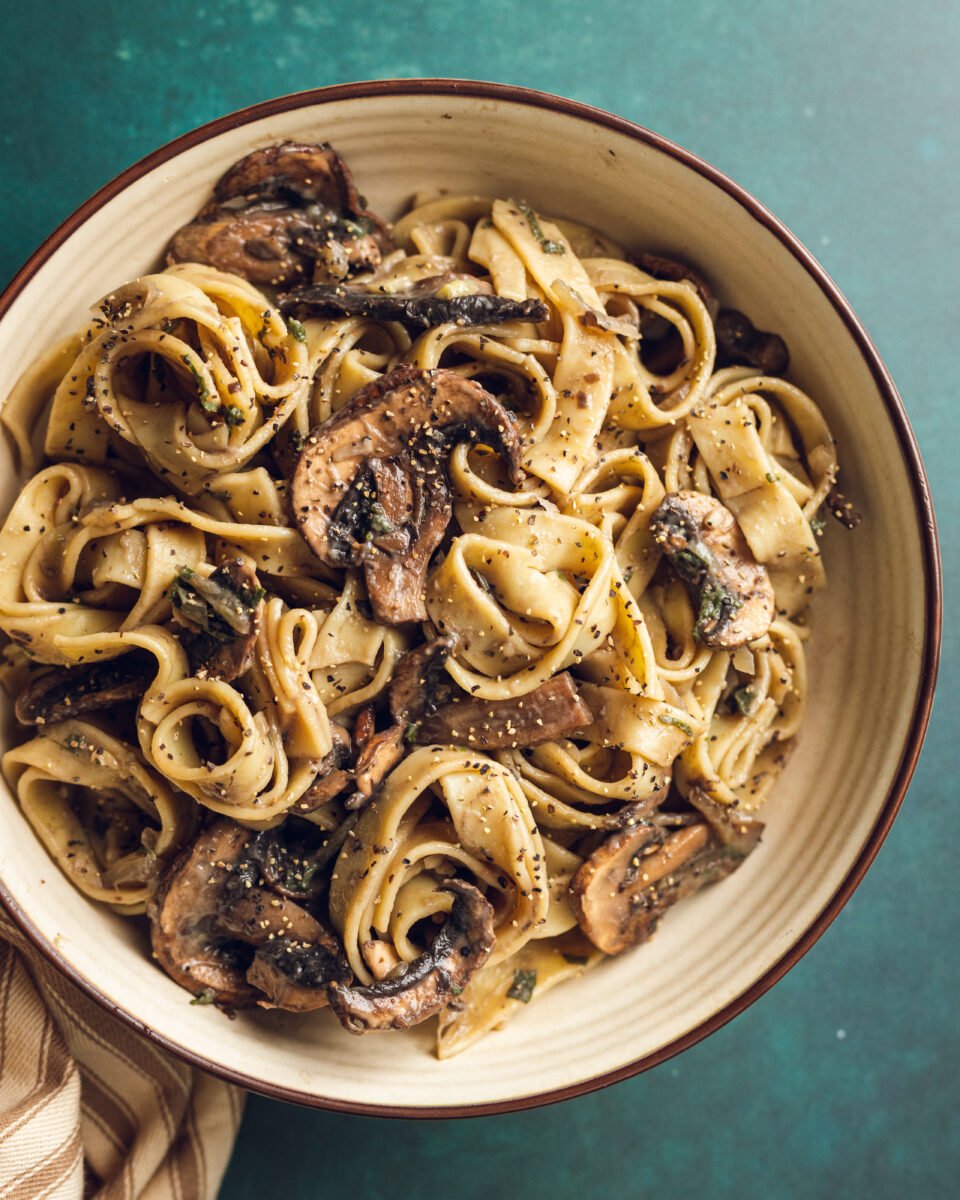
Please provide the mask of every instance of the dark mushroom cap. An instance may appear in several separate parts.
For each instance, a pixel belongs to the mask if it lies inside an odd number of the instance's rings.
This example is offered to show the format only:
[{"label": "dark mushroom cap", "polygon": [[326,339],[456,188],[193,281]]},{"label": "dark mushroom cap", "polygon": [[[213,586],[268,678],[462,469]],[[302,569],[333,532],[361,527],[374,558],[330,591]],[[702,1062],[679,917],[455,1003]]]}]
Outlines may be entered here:
[{"label": "dark mushroom cap", "polygon": [[704,818],[710,826],[716,839],[723,845],[732,848],[745,857],[759,844],[766,824],[754,816],[730,805],[721,804],[712,799],[701,787],[692,786],[687,797],[688,801]]},{"label": "dark mushroom cap", "polygon": [[310,870],[306,858],[298,858],[298,871],[291,873],[279,829],[255,833],[226,818],[219,818],[171,866],[151,906],[153,951],[163,967],[180,986],[230,1009],[256,1003],[298,1011],[324,1006],[326,985],[332,981],[349,982],[352,976],[339,943],[305,907],[290,898],[294,875],[302,885],[296,899],[306,900],[311,892]]},{"label": "dark mushroom cap", "polygon": [[436,638],[404,654],[395,666],[389,689],[389,708],[394,721],[405,729],[432,714],[449,700],[455,686],[445,669],[445,664],[459,642],[459,636],[452,632]]},{"label": "dark mushroom cap", "polygon": [[232,166],[216,185],[212,199],[194,221],[180,229],[171,240],[167,254],[168,262],[200,262],[240,275],[258,285],[288,286],[313,277],[340,279],[352,270],[378,266],[383,251],[391,248],[385,223],[366,207],[342,158],[328,145],[285,143],[255,151]]},{"label": "dark mushroom cap", "polygon": [[454,904],[432,947],[401,973],[366,987],[331,985],[328,991],[330,1005],[344,1027],[355,1034],[390,1029],[404,1029],[421,1022],[438,1013],[460,994],[473,975],[486,961],[494,945],[493,907],[473,885],[454,878],[439,888],[454,894]]},{"label": "dark mushroom cap", "polygon": [[233,869],[243,858],[250,835],[250,831],[227,819],[220,819],[211,825],[176,859],[163,878],[150,907],[152,945],[155,956],[166,971],[178,984],[197,995],[206,994],[215,1002],[227,1007],[249,1006],[256,1001],[256,992],[245,979],[245,972],[253,953],[233,936],[217,930],[223,893]]},{"label": "dark mushroom cap", "polygon": [[[425,371],[406,363],[360,390],[349,402],[308,436],[293,475],[291,501],[294,517],[307,543],[324,563],[334,566],[364,565],[371,604],[378,619],[388,623],[426,619],[423,585],[430,557],[442,538],[451,514],[447,468],[448,454],[459,441],[474,440],[490,445],[504,456],[514,479],[520,480],[519,438],[508,412],[476,382],[449,370]],[[391,547],[397,528],[396,497],[409,495],[400,531],[406,534],[403,551]],[[404,474],[410,493],[397,481],[396,472]],[[388,517],[381,495],[392,512]]]},{"label": "dark mushroom cap", "polygon": [[474,749],[515,749],[537,745],[560,738],[568,737],[594,723],[593,715],[581,697],[570,672],[563,672],[551,678],[525,695],[497,701],[476,699],[463,694],[446,704],[438,711],[411,726],[408,738],[418,744],[445,743],[462,744]]},{"label": "dark mushroom cap", "polygon": [[17,719],[24,725],[43,724],[93,711],[106,709],[120,702],[141,699],[156,674],[157,666],[154,656],[143,650],[135,650],[113,659],[47,671],[30,682],[17,699],[15,709]]},{"label": "dark mushroom cap", "polygon": [[614,956],[650,938],[665,910],[704,885],[726,877],[741,863],[745,855],[732,846],[719,845],[707,823],[687,825],[669,834],[655,821],[641,821],[635,826],[611,834],[579,868],[570,883],[570,899],[582,931],[603,952]]},{"label": "dark mushroom cap", "polygon": [[765,567],[756,561],[733,515],[719,500],[699,492],[682,491],[667,495],[653,515],[650,527],[654,537],[687,587],[698,610],[694,633],[704,644],[717,649],[732,649],[763,636],[767,631],[774,616],[774,593]]},{"label": "dark mushroom cap", "polygon": [[440,275],[421,280],[407,291],[385,293],[374,285],[308,285],[295,289],[280,299],[282,313],[303,316],[364,316],[387,322],[399,322],[413,333],[448,323],[469,326],[497,324],[515,320],[542,322],[548,318],[548,309],[540,300],[532,299],[519,301],[482,291],[443,298],[438,294],[449,282],[449,276]]},{"label": "dark mushroom cap", "polygon": [[329,934],[325,934],[324,939],[306,947],[281,938],[265,943],[257,951],[247,973],[247,980],[268,998],[258,1002],[264,1007],[274,1007],[293,1012],[313,1011],[328,1005],[328,985],[334,982],[347,986],[353,978],[339,945]]},{"label": "dark mushroom cap", "polygon": [[397,724],[381,732],[373,735],[367,740],[358,754],[354,770],[356,795],[346,802],[347,809],[360,807],[368,801],[380,787],[385,777],[400,762],[406,751],[403,728]]},{"label": "dark mushroom cap", "polygon": [[715,328],[718,366],[745,365],[753,367],[765,375],[778,376],[784,374],[789,366],[789,350],[782,337],[774,333],[757,329],[746,315],[738,310],[725,308],[715,316]]},{"label": "dark mushroom cap", "polygon": [[252,565],[243,558],[226,558],[207,579],[189,570],[181,571],[171,590],[174,621],[186,630],[183,640],[194,670],[203,668],[208,676],[230,682],[244,674],[251,664],[262,617],[264,590]]}]

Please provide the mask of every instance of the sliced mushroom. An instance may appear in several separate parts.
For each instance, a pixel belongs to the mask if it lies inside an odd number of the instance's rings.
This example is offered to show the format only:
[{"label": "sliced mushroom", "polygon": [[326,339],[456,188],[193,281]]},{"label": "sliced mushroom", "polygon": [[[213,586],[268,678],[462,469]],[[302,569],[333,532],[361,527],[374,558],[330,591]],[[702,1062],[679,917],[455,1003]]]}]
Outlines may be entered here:
[{"label": "sliced mushroom", "polygon": [[250,835],[249,831],[228,819],[220,819],[207,828],[194,843],[176,859],[164,877],[150,907],[152,944],[155,956],[170,976],[183,988],[227,1007],[242,1007],[254,1003],[257,994],[244,977],[254,951],[218,926],[224,889],[231,877],[232,870],[243,858]]},{"label": "sliced mushroom", "polygon": [[732,649],[765,635],[774,616],[774,593],[765,567],[756,561],[732,513],[716,498],[692,491],[667,494],[653,515],[650,527],[656,541],[663,549],[676,572],[686,585],[698,610],[694,633],[704,644],[717,649]]},{"label": "sliced mushroom", "polygon": [[316,919],[303,907],[287,897],[283,897],[261,887],[253,886],[248,889],[242,889],[239,894],[223,894],[219,908],[217,920],[218,927],[249,945],[258,946],[275,939],[289,939],[296,943],[309,945],[319,940],[323,931]]},{"label": "sliced mushroom", "polygon": [[345,807],[349,809],[359,808],[371,798],[380,786],[386,776],[402,759],[406,750],[403,727],[394,725],[384,731],[370,737],[358,755],[354,771],[356,794],[347,801]]},{"label": "sliced mushroom", "polygon": [[194,670],[204,669],[208,676],[230,682],[244,673],[251,664],[262,615],[264,591],[252,566],[243,558],[232,558],[224,561],[206,578],[187,568],[182,569],[170,590],[174,621],[188,631],[184,642]]},{"label": "sliced mushroom", "polygon": [[111,660],[51,670],[32,680],[17,699],[15,709],[17,719],[24,725],[39,725],[92,711],[102,710],[120,702],[140,699],[156,675],[156,659],[146,651],[135,650]]},{"label": "sliced mushroom", "polygon": [[457,633],[449,633],[432,640],[404,654],[395,667],[389,690],[389,708],[394,721],[405,729],[431,715],[450,699],[456,689],[444,666],[451,653],[456,649],[459,639]]},{"label": "sliced mushroom", "polygon": [[377,320],[398,322],[414,333],[448,323],[466,326],[497,324],[515,320],[539,322],[547,320],[548,310],[541,301],[534,299],[518,301],[484,291],[467,276],[460,285],[478,289],[451,295],[440,294],[451,289],[451,275],[440,275],[420,280],[406,291],[384,292],[374,283],[367,285],[314,285],[297,288],[279,299],[282,313],[312,316],[366,316]]},{"label": "sliced mushroom", "polygon": [[371,539],[372,551],[364,563],[365,582],[375,616],[387,624],[401,624],[413,620],[422,620],[426,615],[423,598],[423,585],[431,557],[441,542],[452,514],[452,506],[445,467],[414,465],[411,472],[414,501],[405,519],[413,522],[412,527],[402,530],[409,543],[406,550],[390,551],[382,536]]},{"label": "sliced mushroom", "polygon": [[458,996],[475,973],[486,961],[494,945],[493,907],[473,885],[453,878],[439,887],[454,894],[454,904],[432,947],[400,973],[366,987],[332,984],[328,990],[330,1005],[343,1026],[352,1033],[408,1028],[425,1020],[439,1012]]},{"label": "sliced mushroom", "polygon": [[287,939],[277,939],[267,942],[257,950],[247,974],[247,980],[268,998],[257,1002],[263,1007],[272,1007],[295,1012],[312,1011],[328,1005],[328,986],[333,983],[348,985],[352,979],[352,973],[336,940],[322,930],[322,939],[309,946],[298,945]]},{"label": "sliced mushroom", "polygon": [[374,735],[376,731],[376,708],[372,703],[360,708],[355,719],[352,737],[354,747],[359,753]]},{"label": "sliced mushroom", "polygon": [[656,821],[641,821],[635,826],[612,834],[591,854],[574,875],[570,885],[570,900],[582,931],[603,952],[614,956],[650,938],[665,910],[704,885],[727,877],[746,857],[738,847],[719,844],[707,823],[691,824],[669,833]]},{"label": "sliced mushroom", "polygon": [[349,768],[353,755],[352,741],[349,733],[335,721],[330,721],[330,727],[333,743],[331,750],[319,764],[314,781],[294,805],[295,812],[304,814],[315,811],[337,796],[351,785],[353,777]]},{"label": "sliced mushroom", "polygon": [[566,671],[551,678],[524,696],[497,701],[485,701],[464,696],[449,703],[436,713],[410,725],[406,737],[417,744],[454,743],[477,749],[513,749],[538,745],[544,742],[567,737],[593,723],[593,715],[580,696],[572,676]]},{"label": "sliced mushroom", "polygon": [[720,310],[714,321],[717,349],[717,366],[727,366],[740,364],[754,367],[763,374],[777,376],[785,373],[789,365],[789,353],[787,345],[779,335],[757,329],[746,315],[737,310],[726,308]]},{"label": "sliced mushroom", "polygon": [[[307,543],[324,563],[338,567],[363,564],[372,608],[378,620],[391,624],[426,619],[423,585],[431,556],[443,537],[451,512],[446,460],[454,444],[470,439],[490,445],[504,456],[515,481],[520,482],[519,438],[508,412],[476,382],[447,369],[425,371],[405,363],[359,391],[352,400],[309,435],[294,472],[291,491],[294,516]],[[410,504],[400,528],[409,535],[405,551],[390,551],[380,539],[397,531],[395,520],[386,516],[381,499],[387,461],[410,482]],[[390,488],[399,486],[392,475]]]},{"label": "sliced mushroom", "polygon": [[758,845],[766,825],[756,817],[737,808],[717,803],[702,788],[695,786],[690,789],[687,800],[705,819],[710,826],[714,835],[721,844],[732,848],[745,857]]},{"label": "sliced mushroom", "polygon": [[255,151],[230,168],[215,187],[213,198],[195,220],[174,234],[167,252],[168,262],[200,262],[241,275],[257,285],[287,286],[309,279],[340,280],[352,271],[376,267],[390,244],[384,222],[367,208],[343,159],[328,145],[285,143]]}]

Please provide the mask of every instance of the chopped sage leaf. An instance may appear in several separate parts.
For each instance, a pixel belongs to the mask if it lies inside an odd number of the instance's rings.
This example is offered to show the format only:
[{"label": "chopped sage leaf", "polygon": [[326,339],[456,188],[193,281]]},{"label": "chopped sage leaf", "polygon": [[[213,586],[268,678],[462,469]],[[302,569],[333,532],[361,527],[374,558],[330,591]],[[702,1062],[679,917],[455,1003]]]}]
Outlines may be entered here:
[{"label": "chopped sage leaf", "polygon": [[526,202],[520,201],[517,206],[526,220],[533,235],[536,239],[544,253],[556,255],[565,253],[565,246],[560,242],[546,238],[536,213]]},{"label": "chopped sage leaf", "polygon": [[749,716],[753,709],[756,699],[756,695],[753,689],[747,686],[740,686],[731,693],[730,699],[743,716]]},{"label": "chopped sage leaf", "polygon": [[369,523],[371,531],[376,534],[386,534],[395,531],[396,527],[388,517],[378,501],[374,501],[370,506],[369,515]]},{"label": "chopped sage leaf", "polygon": [[688,736],[692,737],[694,733],[693,727],[671,714],[663,713],[657,717],[660,723],[678,728]]},{"label": "chopped sage leaf", "polygon": [[218,411],[220,407],[219,400],[211,396],[204,376],[188,354],[184,354],[180,357],[187,367],[195,382],[202,406],[207,411]]},{"label": "chopped sage leaf", "polygon": [[287,317],[286,322],[289,333],[297,342],[305,343],[307,339],[305,327],[299,320],[291,317]]},{"label": "chopped sage leaf", "polygon": [[530,970],[519,969],[515,971],[513,981],[506,993],[507,997],[525,1003],[529,1003],[533,995],[537,980],[537,970]]}]

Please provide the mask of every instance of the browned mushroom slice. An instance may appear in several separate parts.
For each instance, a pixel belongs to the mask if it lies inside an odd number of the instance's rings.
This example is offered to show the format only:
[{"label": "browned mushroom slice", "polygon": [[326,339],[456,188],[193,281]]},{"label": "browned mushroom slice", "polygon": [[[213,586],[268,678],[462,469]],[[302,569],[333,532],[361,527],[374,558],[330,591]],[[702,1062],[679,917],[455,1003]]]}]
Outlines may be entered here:
[{"label": "browned mushroom slice", "polygon": [[394,721],[405,729],[431,715],[442,705],[448,702],[456,689],[444,666],[449,656],[455,649],[459,641],[457,633],[449,633],[432,640],[406,653],[396,665],[389,689],[389,707]]},{"label": "browned mushroom slice", "polygon": [[[217,917],[218,928],[255,947],[277,938],[288,938],[298,943],[308,945],[320,940],[324,931],[314,917],[304,908],[292,900],[257,886],[235,890],[225,889],[221,896]],[[243,878],[235,874],[234,879]]]},{"label": "browned mushroom slice", "polygon": [[789,353],[787,345],[779,335],[757,329],[746,315],[736,309],[721,309],[715,320],[718,366],[745,365],[753,367],[765,375],[782,375],[789,367]]},{"label": "browned mushroom slice", "polygon": [[497,324],[517,320],[539,322],[547,320],[548,310],[540,300],[532,299],[519,301],[482,291],[444,297],[439,294],[450,282],[448,275],[423,279],[406,291],[385,293],[375,286],[311,285],[297,288],[280,299],[282,313],[312,316],[367,316],[379,321],[399,322],[413,333],[451,322],[464,326]]},{"label": "browned mushroom slice", "polygon": [[386,776],[403,758],[405,751],[403,727],[395,725],[382,732],[374,735],[365,743],[357,758],[354,773],[356,794],[347,801],[345,807],[349,809],[359,808],[369,800],[380,786]]},{"label": "browned mushroom slice", "polygon": [[360,709],[356,716],[352,736],[353,744],[357,752],[361,751],[374,735],[376,731],[376,707],[371,702]]},{"label": "browned mushroom slice", "polygon": [[333,982],[346,986],[352,981],[352,973],[336,940],[323,930],[323,939],[310,946],[298,945],[285,938],[270,941],[258,948],[246,978],[268,998],[258,1002],[264,1007],[272,1007],[295,1012],[312,1011],[328,1005],[328,986]]},{"label": "browned mushroom slice", "polygon": [[312,270],[312,257],[304,251],[308,246],[315,256],[320,252],[316,232],[300,212],[282,209],[273,211],[254,210],[244,214],[221,209],[214,217],[189,224],[176,233],[168,247],[168,262],[199,262],[238,275],[259,286],[284,286],[301,279]]},{"label": "browned mushroom slice", "polygon": [[335,721],[330,721],[330,727],[333,743],[331,750],[320,762],[315,779],[295,804],[293,811],[300,813],[314,812],[333,799],[351,785],[353,777],[349,768],[353,755],[352,740],[349,733]]},{"label": "browned mushroom slice", "polygon": [[763,636],[767,632],[774,615],[774,593],[765,567],[756,561],[732,513],[718,500],[693,490],[667,494],[653,515],[650,528],[678,575],[685,583],[698,610],[693,634],[708,646],[720,649],[732,649]]},{"label": "browned mushroom slice", "polygon": [[669,834],[653,821],[642,821],[635,826],[610,835],[579,868],[570,884],[571,903],[582,931],[603,953],[615,955],[650,938],[665,910],[704,885],[727,877],[746,857],[737,847],[719,845],[707,823],[689,825]]},{"label": "browned mushroom slice", "polygon": [[24,725],[42,724],[87,712],[105,709],[119,702],[140,699],[155,676],[157,668],[155,658],[146,651],[134,650],[115,659],[48,671],[31,681],[17,699],[15,709],[17,719]]},{"label": "browned mushroom slice", "polygon": [[207,579],[188,568],[181,570],[171,589],[174,621],[188,631],[185,641],[187,651],[195,670],[203,667],[209,676],[229,682],[243,674],[250,666],[259,629],[264,591],[253,568],[243,558],[225,560]]},{"label": "browned mushroom slice", "polygon": [[487,701],[467,697],[456,699],[434,714],[408,726],[407,739],[418,744],[455,743],[478,749],[507,749],[533,746],[570,735],[592,724],[593,715],[580,696],[572,676],[564,671],[523,696],[497,701]]},{"label": "browned mushroom slice", "polygon": [[339,280],[354,270],[375,268],[390,245],[384,222],[367,208],[343,159],[328,145],[286,143],[257,150],[232,166],[215,187],[213,198],[193,222],[176,232],[167,250],[168,262],[199,261],[241,275],[259,285],[287,286],[311,278]]},{"label": "browned mushroom slice", "polygon": [[164,877],[150,907],[152,943],[154,954],[167,973],[179,984],[196,995],[228,1007],[239,1007],[253,1004],[257,994],[244,977],[252,957],[252,949],[217,927],[224,890],[236,865],[243,859],[250,833],[243,827],[227,819],[220,819],[205,830],[195,842],[176,859]]},{"label": "browned mushroom slice", "polygon": [[400,973],[366,987],[332,984],[328,990],[330,1005],[343,1026],[352,1033],[408,1028],[425,1020],[439,1012],[458,996],[475,973],[487,960],[495,942],[492,906],[473,885],[454,878],[439,887],[454,894],[454,904],[432,947]]},{"label": "browned mushroom slice", "polygon": [[[364,577],[371,604],[378,619],[390,625],[425,619],[426,613],[423,598],[423,583],[432,555],[441,543],[452,513],[452,507],[446,475],[437,467],[414,471],[412,490],[415,495],[415,502],[411,510],[416,516],[406,516],[404,520],[415,520],[413,531],[405,527],[391,535],[404,537],[409,544],[406,550],[389,550],[384,534],[371,539],[374,550],[364,561]],[[373,523],[377,523],[378,515],[374,511]],[[427,469],[433,469],[434,475],[427,475]]]},{"label": "browned mushroom slice", "polygon": [[759,843],[766,825],[756,817],[731,806],[718,803],[699,787],[693,786],[687,796],[689,803],[706,819],[719,843],[737,851],[745,858]]},{"label": "browned mushroom slice", "polygon": [[[368,565],[368,591],[375,616],[386,623],[426,619],[423,585],[431,554],[441,540],[450,515],[447,458],[456,443],[473,439],[502,453],[515,481],[520,482],[519,438],[508,412],[476,382],[447,369],[425,371],[406,363],[361,389],[347,404],[308,436],[292,478],[292,511],[306,541],[321,560],[331,566]],[[400,528],[409,534],[406,551],[391,552],[375,540],[398,531],[380,501],[385,462],[392,462],[410,480],[411,510]]]},{"label": "browned mushroom slice", "polygon": [[214,202],[227,206],[241,200],[245,203],[272,201],[294,201],[303,206],[318,205],[353,219],[368,221],[374,228],[385,247],[389,247],[385,222],[369,209],[356,187],[352,174],[343,158],[328,143],[316,144],[287,142],[252,152],[232,166],[214,188]]}]

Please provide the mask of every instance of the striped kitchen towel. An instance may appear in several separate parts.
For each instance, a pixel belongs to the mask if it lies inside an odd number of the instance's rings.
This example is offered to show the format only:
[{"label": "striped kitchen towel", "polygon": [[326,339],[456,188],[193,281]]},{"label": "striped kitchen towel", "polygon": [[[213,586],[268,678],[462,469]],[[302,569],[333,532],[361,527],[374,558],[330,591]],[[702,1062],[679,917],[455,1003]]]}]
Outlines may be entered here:
[{"label": "striped kitchen towel", "polygon": [[231,1151],[242,1114],[243,1093],[170,1056],[97,1006],[32,950],[18,930],[0,914],[0,1200],[72,1200],[90,1196],[102,1200],[214,1200]]}]

